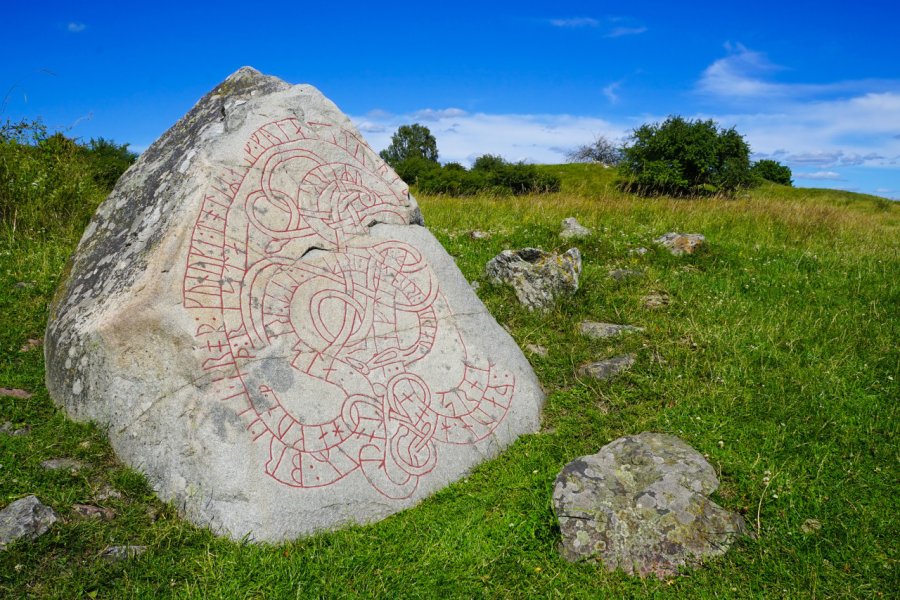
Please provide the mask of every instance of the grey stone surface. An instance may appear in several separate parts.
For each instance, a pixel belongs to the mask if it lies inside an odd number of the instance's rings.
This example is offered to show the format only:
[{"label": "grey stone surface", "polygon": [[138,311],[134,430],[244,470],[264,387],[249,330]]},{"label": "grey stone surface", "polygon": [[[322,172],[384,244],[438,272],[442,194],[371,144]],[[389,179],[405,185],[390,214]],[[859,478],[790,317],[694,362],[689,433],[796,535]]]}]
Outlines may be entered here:
[{"label": "grey stone surface", "polygon": [[542,393],[528,361],[475,295],[453,261],[427,229],[406,184],[375,153],[336,106],[310,85],[291,85],[244,67],[202,98],[192,110],[143,153],[96,212],[70,262],[52,304],[44,346],[49,394],[75,419],[95,421],[108,432],[113,449],[123,461],[144,473],[162,499],[173,503],[187,519],[233,537],[274,542],[352,523],[370,523],[412,506],[496,454],[522,434],[538,430]]},{"label": "grey stone surface", "polygon": [[113,509],[91,505],[81,504],[74,504],[72,507],[73,512],[77,515],[81,517],[97,519],[109,521],[115,518],[116,514]]},{"label": "grey stone surface", "polygon": [[45,533],[58,519],[57,515],[53,509],[41,503],[36,496],[31,495],[11,503],[0,511],[0,551],[5,550],[6,546],[21,538],[33,539]]},{"label": "grey stone surface", "polygon": [[633,278],[643,277],[644,273],[641,271],[629,269],[613,269],[608,272],[609,276],[613,279],[617,281],[621,281]]},{"label": "grey stone surface", "polygon": [[469,238],[476,240],[488,239],[490,237],[490,233],[484,231],[478,230],[474,230],[469,233]]},{"label": "grey stone surface", "polygon": [[642,256],[648,253],[650,251],[644,247],[638,247],[629,250],[627,254],[634,256]]},{"label": "grey stone surface", "polygon": [[147,547],[142,545],[122,545],[120,546],[108,546],[101,554],[101,558],[110,562],[117,562],[137,557],[141,555],[146,551]]},{"label": "grey stone surface", "polygon": [[0,434],[4,435],[13,436],[21,436],[28,435],[31,430],[30,426],[26,426],[19,428],[15,428],[11,422],[7,421],[0,425]]},{"label": "grey stone surface", "polygon": [[627,573],[642,576],[654,575],[660,578],[676,574],[681,566],[698,566],[702,560],[723,554],[738,537],[749,532],[742,517],[715,504],[707,497],[720,486],[714,470],[700,454],[678,438],[670,435],[646,432],[639,435],[620,438],[605,446],[596,454],[578,458],[565,466],[556,478],[553,500],[562,535],[560,553],[569,561],[598,560],[609,570],[621,569]]},{"label": "grey stone surface", "polygon": [[60,458],[49,459],[41,462],[41,466],[45,469],[50,470],[78,470],[84,467],[83,462],[71,458],[64,457]]},{"label": "grey stone surface", "polygon": [[692,254],[705,243],[705,237],[701,234],[686,234],[674,232],[669,232],[654,241],[668,249],[674,255],[679,256],[685,254]]},{"label": "grey stone surface", "polygon": [[488,262],[485,269],[486,276],[494,283],[499,284],[504,283],[512,286],[519,301],[530,310],[548,310],[560,295],[574,293],[578,288],[582,264],[580,251],[573,247],[563,254],[550,253],[532,247],[516,250],[505,250]]},{"label": "grey stone surface", "polygon": [[580,332],[587,337],[595,339],[602,339],[611,337],[626,333],[630,333],[643,332],[645,328],[628,325],[589,321],[584,321],[579,325]]},{"label": "grey stone surface", "polygon": [[562,221],[562,230],[559,236],[565,239],[586,237],[593,233],[591,229],[584,226],[579,223],[575,217],[568,217]]},{"label": "grey stone surface", "polygon": [[631,368],[637,357],[633,354],[628,354],[597,361],[585,364],[580,366],[577,371],[578,375],[584,377],[591,377],[598,380],[606,380],[611,378],[618,374]]},{"label": "grey stone surface", "polygon": [[670,299],[668,294],[664,292],[652,292],[642,298],[643,305],[647,308],[652,309],[662,308],[670,304]]}]

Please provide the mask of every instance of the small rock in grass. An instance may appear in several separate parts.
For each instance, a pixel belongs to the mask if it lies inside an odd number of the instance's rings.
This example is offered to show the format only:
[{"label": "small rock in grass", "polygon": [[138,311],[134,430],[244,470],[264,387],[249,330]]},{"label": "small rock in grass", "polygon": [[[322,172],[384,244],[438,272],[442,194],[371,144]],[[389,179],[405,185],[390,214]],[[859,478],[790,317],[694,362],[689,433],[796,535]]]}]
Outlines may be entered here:
[{"label": "small rock in grass", "polygon": [[598,453],[576,459],[565,466],[556,478],[553,495],[553,503],[562,536],[559,553],[569,561],[598,560],[609,570],[621,569],[627,573],[643,577],[654,575],[660,578],[677,575],[681,566],[699,566],[703,560],[724,554],[733,542],[743,535],[752,535],[740,515],[724,509],[707,498],[719,485],[715,470],[698,452],[675,436],[648,432],[618,439],[600,449]]},{"label": "small rock in grass", "polygon": [[629,255],[642,256],[648,253],[650,251],[646,248],[642,247],[637,247],[639,248],[634,248],[629,250],[628,253]]},{"label": "small rock in grass", "polygon": [[111,499],[121,499],[123,495],[119,491],[109,485],[103,485],[94,497],[98,501],[103,501]]},{"label": "small rock in grass", "polygon": [[43,340],[35,338],[29,338],[26,342],[20,349],[20,352],[24,353],[43,345]]},{"label": "small rock in grass", "polygon": [[21,436],[26,435],[30,433],[31,427],[27,426],[21,428],[15,429],[12,423],[6,420],[0,427],[0,434],[12,436]]},{"label": "small rock in grass", "polygon": [[124,545],[122,546],[108,546],[101,554],[101,558],[110,562],[117,562],[137,557],[144,553],[147,548],[146,546],[136,545]]},{"label": "small rock in grass", "polygon": [[480,288],[481,284],[476,280],[474,280],[470,282],[470,286],[473,290],[477,291]]},{"label": "small rock in grass", "polygon": [[648,295],[643,298],[643,305],[647,308],[653,309],[665,307],[665,306],[669,305],[670,301],[668,294],[661,292],[655,292]]},{"label": "small rock in grass", "polygon": [[621,281],[630,278],[634,278],[641,277],[645,274],[641,271],[628,269],[615,269],[608,272],[609,277],[617,281]]},{"label": "small rock in grass", "polygon": [[31,398],[33,394],[25,390],[13,388],[8,388],[0,387],[0,396],[6,396],[15,398],[20,399],[27,399]]},{"label": "small rock in grass", "polygon": [[81,504],[74,504],[72,507],[73,512],[82,517],[89,518],[93,518],[108,521],[112,520],[116,515],[115,511],[109,508],[105,508],[91,505]]},{"label": "small rock in grass", "polygon": [[580,330],[582,334],[590,338],[597,339],[607,338],[624,333],[639,332],[643,332],[645,328],[628,325],[589,321],[585,321],[580,324]]},{"label": "small rock in grass", "polygon": [[486,239],[490,237],[490,233],[484,231],[478,230],[474,230],[469,233],[469,238],[476,240]]},{"label": "small rock in grass", "polygon": [[55,458],[53,459],[49,459],[41,462],[41,466],[45,469],[50,470],[58,470],[65,469],[78,470],[84,467],[83,463],[77,460],[70,458]]},{"label": "small rock in grass", "polygon": [[654,241],[668,249],[673,255],[678,256],[685,254],[692,254],[705,243],[705,237],[701,234],[685,234],[674,232],[669,232]]},{"label": "small rock in grass", "polygon": [[811,518],[805,520],[800,529],[802,533],[808,535],[817,533],[823,527],[820,521],[816,519]]},{"label": "small rock in grass", "polygon": [[628,354],[581,365],[578,369],[577,374],[583,377],[591,377],[598,380],[606,380],[628,369],[634,364],[636,357],[634,354]]},{"label": "small rock in grass", "polygon": [[592,230],[582,225],[573,216],[562,220],[562,230],[559,236],[565,239],[583,237],[589,236],[592,232]]},{"label": "small rock in grass", "polygon": [[17,288],[30,288],[35,286],[35,282],[33,281],[20,281],[15,284],[16,289]]},{"label": "small rock in grass", "polygon": [[548,357],[548,352],[547,348],[539,345],[531,344],[526,344],[526,350],[531,353],[543,357]]},{"label": "small rock in grass", "polygon": [[57,515],[53,509],[41,503],[36,496],[31,495],[11,503],[0,511],[0,550],[5,550],[7,545],[21,538],[33,539],[45,533],[58,519]]}]

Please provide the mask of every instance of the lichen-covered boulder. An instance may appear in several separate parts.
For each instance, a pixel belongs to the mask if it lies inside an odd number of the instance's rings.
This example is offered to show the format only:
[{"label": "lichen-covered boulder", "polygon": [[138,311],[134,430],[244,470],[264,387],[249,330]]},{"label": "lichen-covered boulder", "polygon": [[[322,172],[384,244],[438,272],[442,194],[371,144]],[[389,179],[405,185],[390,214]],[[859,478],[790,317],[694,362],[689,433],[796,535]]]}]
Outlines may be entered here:
[{"label": "lichen-covered boulder", "polygon": [[650,432],[618,439],[605,446],[596,454],[579,458],[566,465],[556,479],[553,500],[562,535],[560,553],[569,561],[598,560],[609,570],[621,569],[627,573],[641,576],[654,575],[661,577],[676,574],[681,566],[695,566],[705,559],[723,554],[737,538],[748,532],[742,517],[715,504],[707,497],[720,486],[714,468],[697,452],[675,436]]},{"label": "lichen-covered boulder", "polygon": [[519,301],[530,310],[548,310],[560,295],[573,293],[578,290],[582,264],[580,251],[575,247],[562,254],[551,253],[535,248],[525,248],[517,250],[505,250],[488,262],[485,269],[486,277],[495,284],[508,284],[512,286]]},{"label": "lichen-covered boulder", "polygon": [[510,336],[494,321],[442,247],[422,224],[421,214],[407,187],[369,146],[339,109],[312,86],[289,84],[244,67],[214,89],[142,155],[95,214],[71,260],[51,307],[45,345],[48,390],[73,418],[99,422],[121,460],[145,473],[160,497],[175,504],[188,519],[235,538],[276,541],[346,524],[371,522],[411,506],[499,452],[520,435],[538,429],[542,394],[529,364]]}]

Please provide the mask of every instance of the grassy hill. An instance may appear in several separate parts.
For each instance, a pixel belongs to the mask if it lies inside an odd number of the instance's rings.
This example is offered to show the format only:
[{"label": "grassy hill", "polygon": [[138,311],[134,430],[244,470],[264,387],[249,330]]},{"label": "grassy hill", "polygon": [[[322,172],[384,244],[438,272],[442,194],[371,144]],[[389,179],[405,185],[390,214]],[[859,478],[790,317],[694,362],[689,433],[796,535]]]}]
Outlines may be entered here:
[{"label": "grassy hill", "polygon": [[[478,295],[521,345],[538,344],[550,349],[547,357],[528,355],[547,393],[541,433],[524,437],[502,455],[416,507],[379,523],[275,546],[228,542],[178,519],[175,509],[157,502],[142,476],[118,464],[101,430],[68,421],[46,396],[40,348],[25,349],[29,339],[42,338],[48,300],[78,234],[52,236],[4,232],[0,245],[0,387],[30,390],[33,398],[0,400],[0,423],[32,428],[27,436],[0,435],[0,506],[34,492],[66,519],[36,541],[15,544],[0,554],[0,597],[195,597],[199,598],[388,597],[891,597],[898,588],[898,406],[900,383],[900,205],[879,198],[844,192],[765,186],[731,199],[642,199],[617,191],[611,171],[592,165],[541,166],[563,177],[561,193],[527,197],[420,197],[427,225],[454,257],[468,279],[480,282]],[[568,564],[557,555],[558,534],[551,506],[552,479],[565,463],[620,436],[649,430],[674,433],[708,456],[723,482],[714,499],[725,507],[742,512],[759,537],[739,543],[724,558],[666,581],[635,579],[591,564]],[[489,284],[482,275],[485,263],[503,249],[530,246],[563,250],[575,244],[585,256],[581,290],[544,316],[520,308],[510,289]],[[574,376],[583,362],[627,352],[638,355],[634,369],[609,382],[597,383]],[[654,245],[652,239],[670,230],[704,234],[709,244],[698,255],[676,258]],[[579,336],[577,325],[585,319],[640,325],[646,332],[598,343]],[[99,557],[105,546],[119,544],[147,545],[147,553],[130,561],[109,564]],[[570,243],[559,238],[560,220],[571,215],[595,231],[589,238]],[[98,504],[116,511],[111,521],[79,518],[70,509],[74,503]],[[46,472],[39,462],[61,456],[75,457],[87,466],[74,472]],[[645,276],[618,282],[607,276],[614,267],[641,270]],[[652,292],[669,296],[669,306],[649,310],[641,299]],[[122,497],[97,500],[103,486],[112,486]],[[493,234],[486,240],[471,240],[467,234],[475,228]],[[640,257],[627,252],[639,246],[650,250]]]}]

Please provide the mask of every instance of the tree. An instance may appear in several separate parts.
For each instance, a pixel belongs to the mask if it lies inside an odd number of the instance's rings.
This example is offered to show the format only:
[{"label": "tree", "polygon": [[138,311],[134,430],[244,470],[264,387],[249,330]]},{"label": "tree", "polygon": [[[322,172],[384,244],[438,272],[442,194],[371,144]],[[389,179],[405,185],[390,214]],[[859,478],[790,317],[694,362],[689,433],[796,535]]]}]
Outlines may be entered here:
[{"label": "tree", "polygon": [[771,159],[765,159],[754,162],[751,168],[751,172],[755,176],[768,181],[788,186],[792,186],[792,172],[789,167]]},{"label": "tree", "polygon": [[622,149],[602,135],[597,135],[593,143],[579,146],[566,154],[566,158],[567,162],[575,162],[584,163],[588,162],[599,163],[608,166],[616,166],[621,162],[622,156]]},{"label": "tree", "polygon": [[743,137],[733,128],[720,130],[713,120],[687,120],[679,116],[671,116],[662,123],[644,124],[633,132],[628,145],[624,149],[619,171],[629,179],[628,186],[640,193],[666,193],[681,196],[699,195],[706,193],[730,193],[741,187],[749,186],[752,181],[749,159],[750,149]]},{"label": "tree", "polygon": [[427,127],[417,123],[412,125],[403,125],[393,134],[390,145],[379,154],[388,164],[395,168],[402,162],[411,158],[422,158],[431,162],[438,163],[438,153],[436,140]]}]

